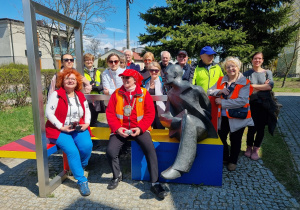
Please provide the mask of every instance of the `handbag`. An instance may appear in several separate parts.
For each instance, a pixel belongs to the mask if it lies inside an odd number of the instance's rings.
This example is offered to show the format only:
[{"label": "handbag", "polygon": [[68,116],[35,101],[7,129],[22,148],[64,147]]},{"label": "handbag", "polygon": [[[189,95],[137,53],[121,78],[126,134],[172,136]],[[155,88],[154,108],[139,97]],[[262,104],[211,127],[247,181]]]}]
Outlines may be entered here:
[{"label": "handbag", "polygon": [[248,114],[248,108],[244,107],[240,107],[242,108],[228,109],[228,113],[230,117],[242,119],[246,119]]}]

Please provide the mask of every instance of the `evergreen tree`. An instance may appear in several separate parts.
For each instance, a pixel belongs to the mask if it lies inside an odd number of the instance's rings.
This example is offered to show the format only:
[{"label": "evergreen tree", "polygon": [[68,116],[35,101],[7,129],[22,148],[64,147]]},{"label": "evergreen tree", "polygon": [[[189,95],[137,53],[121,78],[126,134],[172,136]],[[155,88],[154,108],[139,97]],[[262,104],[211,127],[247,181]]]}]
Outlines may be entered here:
[{"label": "evergreen tree", "polygon": [[289,25],[289,18],[292,13],[291,4],[294,0],[191,0],[167,0],[167,6],[152,8],[145,13],[141,13],[140,17],[147,22],[147,33],[139,35],[140,44],[148,44],[147,51],[150,51],[157,55],[163,50],[167,50],[174,56],[181,49],[186,50],[190,57],[198,58],[201,48],[207,45],[213,46],[222,59],[230,55],[239,57],[245,62],[254,51],[263,51],[265,55],[265,62],[273,59],[288,42],[299,27],[299,21]]}]

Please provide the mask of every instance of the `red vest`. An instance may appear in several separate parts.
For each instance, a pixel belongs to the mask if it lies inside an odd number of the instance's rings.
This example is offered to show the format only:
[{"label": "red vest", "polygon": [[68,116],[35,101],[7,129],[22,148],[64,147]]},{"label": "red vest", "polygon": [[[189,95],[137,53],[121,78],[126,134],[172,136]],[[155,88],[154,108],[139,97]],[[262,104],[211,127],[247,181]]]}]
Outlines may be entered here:
[{"label": "red vest", "polygon": [[[67,116],[68,108],[68,103],[65,90],[62,88],[60,88],[60,89],[56,91],[58,95],[59,98],[56,111],[55,110],[55,114],[56,118],[63,124],[64,127],[65,120]],[[46,137],[49,138],[57,139],[59,136],[61,132],[61,131],[54,126],[49,120],[47,120],[46,125]],[[84,120],[85,116],[85,112],[84,101],[86,100],[83,93],[75,90],[75,92],[77,95],[81,106],[83,110],[83,115],[79,123],[81,124],[85,124]],[[90,127],[88,127],[88,129],[91,135],[92,135],[91,132]]]}]

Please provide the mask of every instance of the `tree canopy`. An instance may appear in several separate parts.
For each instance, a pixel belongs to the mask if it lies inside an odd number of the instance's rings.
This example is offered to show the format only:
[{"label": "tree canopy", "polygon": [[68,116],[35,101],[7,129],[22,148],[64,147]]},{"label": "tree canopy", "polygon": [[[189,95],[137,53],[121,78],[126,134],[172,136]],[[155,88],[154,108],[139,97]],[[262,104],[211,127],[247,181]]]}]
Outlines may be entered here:
[{"label": "tree canopy", "polygon": [[190,57],[198,58],[201,48],[207,45],[213,46],[222,59],[228,56],[238,56],[245,62],[254,51],[263,51],[265,56],[265,61],[269,61],[277,56],[280,51],[290,40],[299,27],[300,21],[292,22],[289,21],[293,11],[291,5],[294,0],[191,0],[166,0],[168,6],[152,8],[140,14],[141,18],[146,21],[146,33],[140,34],[139,39],[142,44],[148,44],[147,51],[150,51],[157,55],[163,50],[167,50],[174,56],[181,49],[186,50]]}]

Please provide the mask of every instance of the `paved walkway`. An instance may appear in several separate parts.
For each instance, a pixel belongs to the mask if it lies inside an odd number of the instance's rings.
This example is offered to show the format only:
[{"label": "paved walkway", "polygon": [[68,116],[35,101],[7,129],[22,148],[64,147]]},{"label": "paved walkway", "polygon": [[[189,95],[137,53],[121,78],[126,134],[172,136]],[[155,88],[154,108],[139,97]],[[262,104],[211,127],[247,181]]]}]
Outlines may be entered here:
[{"label": "paved walkway", "polygon": [[283,105],[283,108],[281,109],[278,123],[278,127],[281,133],[284,135],[284,139],[288,146],[290,150],[294,160],[295,166],[295,168],[298,172],[298,178],[300,182],[300,93],[276,93],[277,98],[279,102]]},{"label": "paved walkway", "polygon": [[[103,146],[93,152],[88,168],[90,187],[92,194],[87,197],[80,196],[75,182],[72,178],[68,179],[54,191],[52,195],[48,198],[39,198],[38,194],[36,164],[35,160],[11,159],[0,158],[0,209],[300,209],[300,204],[286,191],[285,187],[278,182],[271,171],[265,167],[262,160],[257,161],[253,161],[243,156],[239,157],[237,171],[233,172],[228,172],[225,167],[223,170],[223,183],[222,187],[216,187],[195,185],[175,184],[163,184],[169,192],[169,196],[165,200],[161,201],[157,200],[149,191],[150,185],[148,182],[131,181],[130,176],[130,155],[126,155],[122,160],[124,179],[120,184],[118,188],[112,191],[106,189],[107,183],[112,176],[105,155],[105,146]],[[294,143],[293,147],[299,148],[299,123],[300,110],[296,106],[299,105],[299,97],[287,96],[279,95],[278,99],[284,106],[281,113],[281,116],[286,112],[291,113],[291,118],[298,120],[293,122],[287,117],[280,117],[279,125],[281,132],[294,133],[285,139]],[[49,159],[50,176],[53,177],[62,170],[62,159],[61,154],[54,154]],[[299,157],[299,149],[292,152]]]}]

